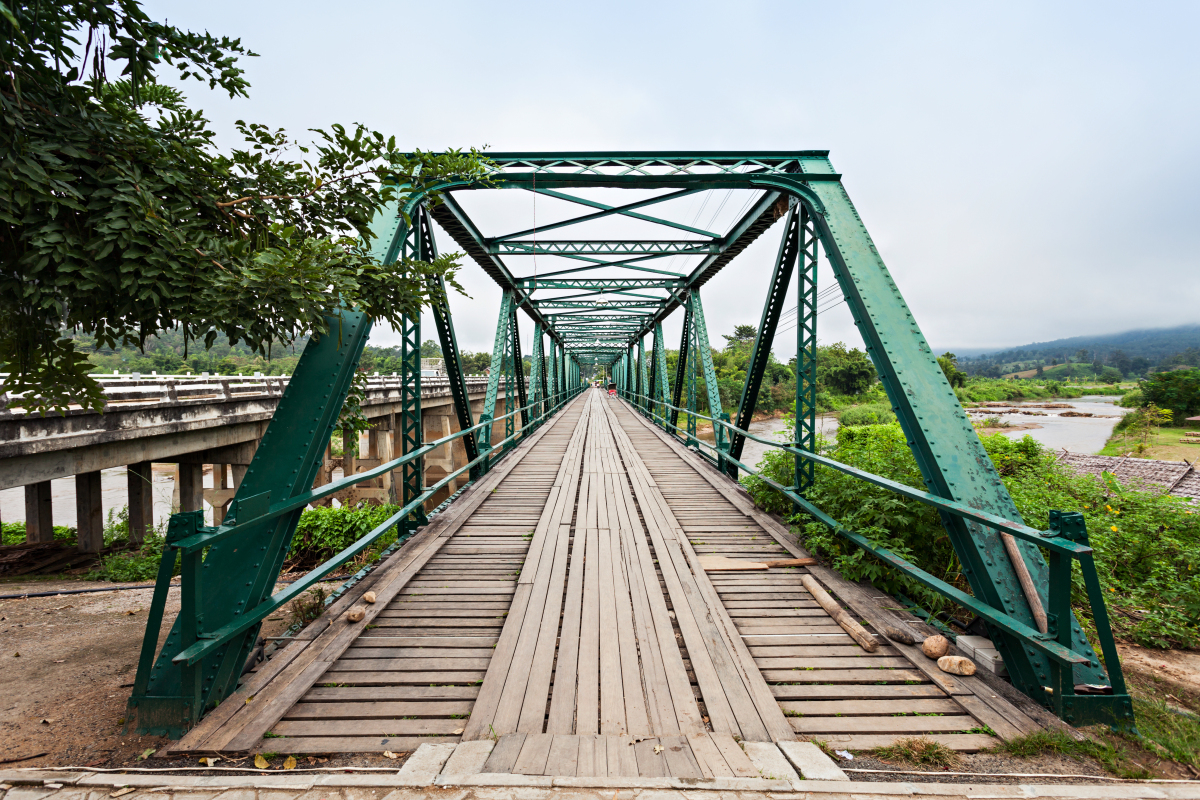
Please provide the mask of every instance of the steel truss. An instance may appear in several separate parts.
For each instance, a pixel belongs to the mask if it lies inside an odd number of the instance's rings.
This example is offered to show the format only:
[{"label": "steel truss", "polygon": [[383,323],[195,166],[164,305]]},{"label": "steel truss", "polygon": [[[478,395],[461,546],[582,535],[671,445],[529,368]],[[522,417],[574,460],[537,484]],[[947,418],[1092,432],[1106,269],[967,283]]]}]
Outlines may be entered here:
[{"label": "steel truss", "polygon": [[[473,423],[448,303],[442,298],[431,308],[446,359],[457,416],[474,479],[582,388],[583,366],[610,376],[624,398],[735,478],[762,384],[792,278],[796,276],[797,330],[795,470],[791,485],[778,487],[814,519],[983,617],[1016,686],[1075,725],[1101,721],[1132,727],[1133,715],[1110,631],[1080,517],[1054,511],[1045,531],[1026,528],[824,151],[781,152],[580,152],[488,154],[494,168],[486,181],[450,181],[404,197],[375,220],[376,254],[385,265],[435,256],[434,222],[501,287],[502,293],[483,412]],[[233,689],[265,615],[295,594],[269,595],[302,507],[325,489],[311,491],[316,466],[350,385],[371,321],[349,311],[333,322],[340,334],[310,342],[223,525],[207,528],[196,512],[173,516],[133,698],[139,731],[178,735]],[[921,470],[928,491],[917,491],[845,467],[816,454],[817,259],[821,245]],[[974,596],[944,584],[829,518],[807,499],[820,463],[937,506]],[[701,297],[703,285],[779,221],[782,234],[734,422],[722,405]],[[423,521],[422,455],[438,443],[422,443],[420,423],[419,323],[416,319],[403,327],[405,370],[400,431],[403,452],[385,468],[402,469],[403,512],[293,587],[297,593],[398,524],[404,534]],[[579,212],[543,226],[486,235],[467,211],[474,192],[517,189]],[[746,194],[744,209],[720,232],[678,220],[681,201],[718,189]],[[1107,674],[1069,610],[1071,559],[1081,561]],[[183,609],[158,658],[153,660],[171,567],[178,554],[183,564]],[[631,240],[571,234],[589,224],[627,219],[656,232]],[[682,335],[672,376],[662,324],[677,309],[682,309]],[[519,311],[534,321],[530,373],[526,383],[518,325]],[[596,188],[641,191],[615,206],[585,195]],[[523,276],[511,265],[537,256],[539,269]],[[1108,694],[1075,694],[1076,684],[1104,685]],[[712,445],[698,435],[704,421],[714,426]],[[503,421],[503,438],[493,444],[493,428]]]}]

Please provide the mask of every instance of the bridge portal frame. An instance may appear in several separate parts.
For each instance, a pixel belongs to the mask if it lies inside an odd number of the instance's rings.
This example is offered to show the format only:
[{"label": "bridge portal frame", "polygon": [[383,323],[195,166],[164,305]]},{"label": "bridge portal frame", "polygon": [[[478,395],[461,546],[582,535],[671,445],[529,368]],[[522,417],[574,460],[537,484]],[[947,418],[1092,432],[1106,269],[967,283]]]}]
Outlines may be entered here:
[{"label": "bridge portal frame", "polygon": [[[529,415],[515,322],[518,309],[534,319],[536,336],[550,337],[542,420],[581,390],[580,361],[605,361],[625,397],[648,414],[672,397],[660,421],[674,426],[681,410],[687,414],[687,442],[696,447],[697,402],[702,392],[713,415],[716,465],[734,475],[748,420],[755,405],[791,274],[799,264],[798,389],[797,466],[792,496],[811,515],[887,561],[889,555],[826,516],[803,497],[812,482],[815,441],[816,266],[819,241],[864,341],[974,594],[972,599],[941,583],[933,588],[976,609],[987,622],[1016,687],[1077,725],[1100,721],[1132,727],[1133,715],[1101,599],[1091,598],[1109,675],[1069,611],[1069,557],[1091,563],[1081,516],[1063,515],[1051,519],[1044,542],[1029,533],[825,152],[489,153],[494,169],[484,181],[451,181],[402,197],[373,223],[377,257],[386,265],[434,254],[431,221],[437,221],[503,290],[487,403],[478,425],[462,427],[475,477],[489,467],[498,382],[517,388],[520,408],[505,408],[506,434],[515,428],[515,415]],[[183,558],[183,611],[156,665],[152,665],[158,627],[149,625],[131,707],[139,711],[139,730],[178,735],[231,690],[257,633],[258,621],[299,591],[296,587],[267,598],[310,490],[318,445],[322,451],[349,387],[371,321],[347,311],[337,325],[353,319],[349,334],[310,343],[223,525],[206,529],[196,513],[173,517],[151,618],[160,619],[176,551]],[[734,426],[721,405],[700,295],[701,287],[779,219],[787,220]],[[579,217],[494,237],[484,236],[455,195],[490,189],[518,189],[595,209]],[[708,190],[741,189],[760,193],[724,235],[641,210]],[[580,239],[538,243],[537,234],[620,215],[701,238],[624,241]],[[655,385],[646,358],[644,336],[653,334],[657,352],[663,320],[684,307],[684,335],[673,387]],[[501,254],[553,254],[581,265],[538,276],[515,277]],[[448,306],[443,298],[433,309],[453,385],[462,375]],[[590,188],[655,190],[652,197],[614,206],[569,193]],[[362,539],[299,583],[300,590],[367,546]],[[419,431],[399,459],[385,466],[419,472]],[[686,273],[671,272],[655,263],[677,254],[701,259]],[[614,267],[652,275],[638,278],[564,277]],[[1075,684],[1108,684],[1108,695],[1075,695]],[[915,566],[893,558],[890,564],[919,578]],[[228,567],[228,577],[205,576],[210,566]],[[406,488],[404,517],[417,511]],[[541,299],[534,294],[549,290],[575,293]],[[1053,556],[1050,568],[1040,552],[1043,545]],[[464,402],[459,424],[471,420]],[[687,408],[679,405],[686,384]]]}]

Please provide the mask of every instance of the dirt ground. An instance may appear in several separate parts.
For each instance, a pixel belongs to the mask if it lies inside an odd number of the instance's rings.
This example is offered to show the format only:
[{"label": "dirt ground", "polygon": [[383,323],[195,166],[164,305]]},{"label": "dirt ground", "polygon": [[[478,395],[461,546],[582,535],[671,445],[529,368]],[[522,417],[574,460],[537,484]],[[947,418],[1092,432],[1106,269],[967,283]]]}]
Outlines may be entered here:
[{"label": "dirt ground", "polygon": [[[135,676],[152,589],[0,600],[0,748],[0,763],[12,761],[8,766],[82,765],[91,766],[129,764],[148,749],[159,749],[166,740],[123,734],[126,705]],[[0,582],[0,595],[98,588],[121,585],[72,580],[14,579]],[[177,588],[170,593],[162,629],[164,639],[180,608]],[[279,635],[292,623],[286,614],[279,614],[264,624],[263,635]]]}]

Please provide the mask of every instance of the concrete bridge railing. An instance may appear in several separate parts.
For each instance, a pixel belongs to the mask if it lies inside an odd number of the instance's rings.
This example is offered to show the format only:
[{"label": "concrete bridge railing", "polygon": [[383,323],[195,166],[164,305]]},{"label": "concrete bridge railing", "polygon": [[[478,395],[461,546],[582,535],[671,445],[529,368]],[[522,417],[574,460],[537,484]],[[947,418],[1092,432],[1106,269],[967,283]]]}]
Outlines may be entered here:
[{"label": "concrete bridge railing", "polygon": [[[235,493],[288,381],[288,376],[199,376],[98,376],[109,401],[103,413],[75,407],[57,414],[30,414],[10,404],[20,396],[0,392],[0,490],[24,486],[26,541],[41,542],[53,540],[52,480],[75,477],[79,550],[92,553],[102,549],[103,513],[100,486],[100,470],[126,466],[131,539],[140,540],[152,524],[151,469],[153,463],[176,464],[174,508],[195,511],[209,504],[218,523]],[[397,376],[371,375],[362,408],[372,427],[357,444],[346,437],[343,446],[349,457],[334,457],[329,448],[316,484],[328,483],[336,470],[355,474],[390,459],[395,451],[395,416],[400,410],[400,380]],[[422,429],[426,441],[444,437],[459,430],[447,377],[422,376]],[[424,458],[428,484],[436,481],[467,461],[463,443],[459,440]],[[393,483],[388,475],[369,486],[355,487],[340,503],[393,501]],[[467,377],[467,392],[476,418],[481,411],[488,377]],[[212,487],[203,487],[206,467],[213,472]],[[493,438],[503,438],[502,425]]]}]

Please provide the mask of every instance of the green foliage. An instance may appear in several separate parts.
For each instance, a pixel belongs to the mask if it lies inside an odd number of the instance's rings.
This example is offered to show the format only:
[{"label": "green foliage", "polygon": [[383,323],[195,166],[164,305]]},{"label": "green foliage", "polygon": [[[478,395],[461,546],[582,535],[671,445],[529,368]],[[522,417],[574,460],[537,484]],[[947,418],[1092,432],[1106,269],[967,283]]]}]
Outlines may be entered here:
[{"label": "green foliage", "polygon": [[[316,507],[303,512],[292,542],[288,557],[290,569],[308,569],[326,560],[347,547],[380,525],[400,510],[399,506],[389,505],[361,505],[357,507]],[[378,539],[364,560],[368,563],[376,559],[380,552],[396,540],[395,528]]]},{"label": "green foliage", "polygon": [[[155,72],[166,65],[237,97],[249,88],[236,61],[249,54],[237,40],[192,33],[150,19],[136,0],[52,3],[13,2],[0,43],[9,89],[0,94],[0,258],[7,268],[0,276],[0,360],[7,367],[9,391],[28,392],[26,407],[42,412],[75,403],[98,409],[104,401],[87,359],[65,332],[74,330],[93,336],[96,346],[141,345],[156,331],[175,328],[189,341],[211,346],[220,336],[264,354],[272,344],[330,332],[326,319],[351,306],[394,325],[429,301],[441,276],[456,288],[457,254],[383,267],[371,259],[369,222],[378,209],[399,195],[398,185],[415,192],[450,177],[485,180],[487,165],[476,153],[406,154],[390,139],[360,126],[312,131],[316,144],[301,146],[283,131],[258,124],[238,122],[245,148],[219,153],[203,114],[184,106],[177,93],[154,84]],[[124,77],[110,81],[109,65]]]},{"label": "green foliage", "polygon": [[896,416],[888,402],[876,402],[853,406],[842,412],[838,417],[839,427],[884,424],[896,421]]},{"label": "green foliage", "polygon": [[1144,394],[1140,388],[1136,388],[1128,391],[1116,402],[1116,405],[1127,408],[1137,408],[1143,405],[1144,399]]},{"label": "green foliage", "polygon": [[1160,408],[1170,410],[1176,423],[1183,424],[1187,417],[1200,415],[1200,369],[1179,369],[1155,374],[1140,384],[1144,404],[1155,404]]},{"label": "green foliage", "polygon": [[[149,531],[140,549],[116,552],[103,557],[93,570],[82,577],[88,580],[103,580],[117,582],[145,582],[155,580],[158,572],[163,553],[165,541],[165,522],[159,530]],[[180,566],[177,560],[172,574],[179,574]]]},{"label": "green foliage", "polygon": [[[26,543],[26,527],[24,522],[7,522],[0,524],[0,532],[2,532],[2,544],[6,546]],[[77,538],[77,528],[57,525],[53,527],[53,540],[67,543],[74,543]]]},{"label": "green foliage", "polygon": [[[981,438],[1026,524],[1045,527],[1050,510],[1079,511],[1084,515],[1115,634],[1154,648],[1200,645],[1200,514],[1190,503],[1156,489],[1124,485],[1108,474],[1101,479],[1068,471],[1029,436],[1016,441],[998,434]],[[820,466],[808,498],[838,521],[945,581],[966,590],[959,563],[933,508]],[[824,453],[841,462],[917,488],[925,487],[899,424],[840,428],[836,445],[821,444]],[[794,518],[808,547],[831,559],[834,567],[850,580],[870,580],[883,591],[907,594],[934,611],[946,604],[940,596],[893,571],[805,515]],[[773,450],[758,465],[763,474],[784,485],[792,484],[793,457]],[[759,505],[786,514],[791,504],[761,481],[749,476],[742,481]],[[1087,625],[1091,616],[1080,574],[1076,574],[1072,593],[1076,611]]]},{"label": "green foliage", "polygon": [[831,345],[819,346],[817,357],[817,380],[820,388],[842,395],[854,395],[863,394],[876,380],[876,370],[866,353],[855,348],[849,350],[844,343],[838,342]]},{"label": "green foliage", "polygon": [[952,388],[965,387],[967,380],[967,373],[959,370],[957,363],[957,356],[953,353],[947,352],[937,358],[938,363],[944,373],[947,380]]}]

